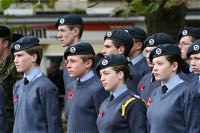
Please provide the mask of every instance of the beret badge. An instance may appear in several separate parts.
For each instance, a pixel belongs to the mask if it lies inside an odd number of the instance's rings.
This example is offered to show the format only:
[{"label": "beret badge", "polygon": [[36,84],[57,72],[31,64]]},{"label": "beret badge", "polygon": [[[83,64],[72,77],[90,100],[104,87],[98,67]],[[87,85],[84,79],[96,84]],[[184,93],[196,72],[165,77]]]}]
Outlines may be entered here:
[{"label": "beret badge", "polygon": [[112,32],[107,32],[106,36],[107,34],[107,37],[111,37],[112,36]]},{"label": "beret badge", "polygon": [[20,49],[20,45],[19,44],[15,44],[15,48],[14,46],[15,50],[19,50]]},{"label": "beret badge", "polygon": [[76,48],[75,47],[71,47],[70,50],[71,53],[75,53],[76,52]]},{"label": "beret badge", "polygon": [[193,47],[194,51],[198,51],[200,49],[199,45],[194,45]]},{"label": "beret badge", "polygon": [[162,50],[159,48],[156,49],[156,54],[159,55],[162,53]]},{"label": "beret badge", "polygon": [[154,39],[150,39],[149,42],[150,45],[153,45],[155,43]]},{"label": "beret badge", "polygon": [[108,60],[104,59],[103,61],[102,59],[102,65],[104,66],[108,64]]},{"label": "beret badge", "polygon": [[184,36],[188,34],[188,31],[187,30],[183,30],[182,32],[182,36],[183,34]]},{"label": "beret badge", "polygon": [[59,22],[61,23],[59,24],[64,24],[65,20],[64,18],[61,18]]}]

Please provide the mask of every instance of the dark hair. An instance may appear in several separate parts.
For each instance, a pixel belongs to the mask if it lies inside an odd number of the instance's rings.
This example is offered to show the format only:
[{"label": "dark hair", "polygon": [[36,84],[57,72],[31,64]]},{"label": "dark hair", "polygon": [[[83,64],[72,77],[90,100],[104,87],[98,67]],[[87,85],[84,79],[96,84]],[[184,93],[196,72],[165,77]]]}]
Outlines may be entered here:
[{"label": "dark hair", "polygon": [[124,48],[124,55],[127,57],[130,51],[131,50],[126,48],[128,47],[124,46],[126,45],[120,42],[118,42],[114,40],[112,40],[113,43],[116,48],[119,49],[122,45]]},{"label": "dark hair", "polygon": [[95,65],[95,55],[91,54],[86,54],[88,55],[78,55],[83,61],[84,62],[89,61],[87,60],[92,60],[92,62],[93,62],[91,67],[92,69]]},{"label": "dark hair", "polygon": [[139,43],[140,42],[142,46],[141,51],[143,51],[145,47],[144,44],[144,40],[135,38],[134,41],[134,43]]},{"label": "dark hair", "polygon": [[165,55],[166,59],[172,64],[172,63],[177,62],[178,64],[178,68],[176,74],[177,72],[177,74],[182,72],[187,73],[191,72],[189,70],[189,64],[186,63],[181,57],[182,56],[172,55]]},{"label": "dark hair", "polygon": [[72,30],[77,27],[80,31],[79,36],[79,40],[82,36],[84,27],[83,25],[77,25],[79,24],[75,25],[66,25],[68,26],[70,30]]},{"label": "dark hair", "polygon": [[132,78],[131,73],[130,75],[130,70],[128,65],[113,65],[115,66],[111,66],[113,70],[117,72],[118,74],[121,70],[124,74],[124,80],[126,83],[127,80]]},{"label": "dark hair", "polygon": [[10,34],[9,36],[3,37],[2,36],[3,41],[8,41],[8,47],[10,48],[12,42],[12,38]]},{"label": "dark hair", "polygon": [[40,65],[42,58],[43,54],[43,50],[41,46],[36,46],[25,50],[27,53],[31,55],[36,54],[37,55],[37,59],[36,62],[38,66]]}]

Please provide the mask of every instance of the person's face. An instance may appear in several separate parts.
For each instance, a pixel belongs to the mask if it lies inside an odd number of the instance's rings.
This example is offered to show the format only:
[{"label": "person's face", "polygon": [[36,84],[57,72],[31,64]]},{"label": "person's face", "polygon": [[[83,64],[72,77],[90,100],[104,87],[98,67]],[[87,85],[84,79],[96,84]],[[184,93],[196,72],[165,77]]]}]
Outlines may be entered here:
[{"label": "person's face", "polygon": [[191,63],[192,70],[195,74],[200,75],[200,53],[196,53],[198,54],[192,54],[190,57],[190,65]]},{"label": "person's face", "polygon": [[123,79],[123,72],[121,71],[118,73],[111,68],[113,67],[108,67],[100,70],[101,80],[102,83],[104,88],[105,88],[106,91],[112,91],[112,92],[119,87],[120,87],[121,83],[121,82]]},{"label": "person's face", "polygon": [[59,44],[63,47],[69,46],[75,43],[74,40],[75,42],[75,36],[76,38],[74,29],[72,30],[71,31],[67,25],[60,25],[62,26],[58,26],[58,30],[57,37]]},{"label": "person's face", "polygon": [[88,71],[88,68],[89,70],[92,64],[92,62],[93,61],[89,60],[85,62],[83,62],[83,60],[77,55],[71,55],[73,56],[68,56],[67,59],[67,67],[70,77],[75,77],[80,78],[84,76]]},{"label": "person's face", "polygon": [[157,48],[155,47],[146,47],[145,49],[146,55],[146,59],[149,67],[153,67],[153,66],[150,60],[149,61],[149,56],[151,52],[152,50],[153,52],[153,49]]},{"label": "person's face", "polygon": [[175,75],[178,67],[177,62],[172,63],[172,64],[167,60],[165,56],[160,56],[155,58],[154,58],[152,62],[153,62],[153,73],[155,77],[156,80],[158,80],[166,82],[170,80],[172,76],[173,77]]},{"label": "person's face", "polygon": [[187,52],[189,48],[192,43],[192,37],[190,36],[185,36],[181,38],[179,42],[179,46],[181,50],[181,56],[183,60],[187,60],[187,55],[186,57],[187,53]]},{"label": "person's face", "polygon": [[7,41],[2,38],[0,38],[0,57],[2,57],[4,52],[5,48],[8,47],[8,41]]},{"label": "person's face", "polygon": [[113,40],[106,39],[104,42],[104,46],[102,52],[103,55],[106,56],[114,54],[116,55],[117,54],[122,54],[122,48],[117,49],[114,45],[112,41]]},{"label": "person's face", "polygon": [[35,54],[31,55],[27,53],[28,52],[21,50],[23,51],[15,52],[14,54],[15,58],[14,61],[16,68],[18,72],[22,72],[26,74],[29,74],[31,71],[32,70],[35,68],[36,64],[37,55]]}]

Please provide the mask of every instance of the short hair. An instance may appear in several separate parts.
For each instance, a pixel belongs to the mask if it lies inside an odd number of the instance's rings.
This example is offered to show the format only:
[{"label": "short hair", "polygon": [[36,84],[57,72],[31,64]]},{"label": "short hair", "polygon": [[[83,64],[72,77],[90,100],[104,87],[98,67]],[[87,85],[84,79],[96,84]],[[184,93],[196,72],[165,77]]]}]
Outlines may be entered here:
[{"label": "short hair", "polygon": [[91,54],[86,54],[88,55],[78,55],[83,61],[84,62],[89,61],[87,60],[92,60],[92,64],[91,68],[94,68],[95,64],[95,55]]},{"label": "short hair", "polygon": [[77,24],[75,25],[65,25],[68,26],[69,29],[72,30],[77,27],[80,31],[78,38],[79,36],[79,40],[81,38],[83,33],[84,27],[85,26]]},{"label": "short hair", "polygon": [[41,62],[43,54],[43,50],[41,46],[35,46],[28,49],[25,49],[26,52],[31,55],[36,54],[37,56],[36,64],[39,66]]}]

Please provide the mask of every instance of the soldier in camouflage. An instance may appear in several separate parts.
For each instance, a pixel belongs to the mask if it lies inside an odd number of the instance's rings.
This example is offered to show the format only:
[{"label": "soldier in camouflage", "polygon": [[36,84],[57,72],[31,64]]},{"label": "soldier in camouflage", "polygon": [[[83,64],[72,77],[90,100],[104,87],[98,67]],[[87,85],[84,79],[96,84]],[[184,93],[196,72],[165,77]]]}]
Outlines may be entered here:
[{"label": "soldier in camouflage", "polygon": [[[13,86],[18,78],[19,78],[19,74],[18,76],[17,73],[14,63],[14,57],[11,53],[10,50],[10,46],[12,42],[12,36],[10,31],[9,28],[8,28],[4,26],[0,26],[0,83],[4,89],[6,96],[7,101],[6,102],[6,109],[8,121],[8,133],[12,133],[14,119],[13,106],[13,99],[12,90]],[[16,40],[16,36],[13,38],[15,38],[14,41]]]}]

